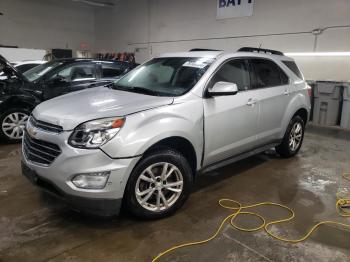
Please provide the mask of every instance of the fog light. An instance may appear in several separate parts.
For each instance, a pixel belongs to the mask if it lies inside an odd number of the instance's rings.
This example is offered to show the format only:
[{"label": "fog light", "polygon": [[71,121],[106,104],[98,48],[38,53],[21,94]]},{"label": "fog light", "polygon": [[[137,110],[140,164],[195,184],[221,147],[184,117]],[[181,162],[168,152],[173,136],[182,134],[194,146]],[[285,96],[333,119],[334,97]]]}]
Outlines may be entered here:
[{"label": "fog light", "polygon": [[86,189],[102,189],[105,187],[109,177],[110,173],[110,171],[105,171],[107,172],[100,172],[83,174],[79,174],[75,176],[72,180],[72,182],[76,187]]}]

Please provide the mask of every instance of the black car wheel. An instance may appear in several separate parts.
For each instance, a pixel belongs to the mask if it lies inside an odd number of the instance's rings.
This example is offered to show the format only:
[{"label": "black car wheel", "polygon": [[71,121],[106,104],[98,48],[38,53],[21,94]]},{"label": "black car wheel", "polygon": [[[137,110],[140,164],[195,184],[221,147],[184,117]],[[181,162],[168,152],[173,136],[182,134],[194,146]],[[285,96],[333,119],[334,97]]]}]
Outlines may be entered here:
[{"label": "black car wheel", "polygon": [[161,150],[147,156],[138,163],[130,176],[126,189],[124,199],[124,203],[128,211],[138,217],[145,219],[153,219],[165,217],[172,214],[181,207],[190,194],[191,187],[193,179],[192,170],[187,160],[179,152],[171,150]]},{"label": "black car wheel", "polygon": [[17,143],[21,141],[24,132],[25,126],[30,114],[30,111],[26,109],[22,108],[14,108],[4,111],[0,116],[0,121],[1,125],[0,132],[1,139],[2,139],[6,142],[13,143]]}]

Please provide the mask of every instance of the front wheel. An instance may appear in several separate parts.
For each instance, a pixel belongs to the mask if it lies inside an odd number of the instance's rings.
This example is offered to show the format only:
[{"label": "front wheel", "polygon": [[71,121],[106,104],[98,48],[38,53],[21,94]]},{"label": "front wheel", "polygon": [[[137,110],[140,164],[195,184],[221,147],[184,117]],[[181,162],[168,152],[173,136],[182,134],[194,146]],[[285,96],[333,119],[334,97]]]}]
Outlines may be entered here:
[{"label": "front wheel", "polygon": [[30,111],[24,108],[13,108],[3,112],[0,116],[0,121],[1,125],[0,134],[1,139],[4,140],[9,143],[17,143],[21,141],[24,132],[25,126],[30,114]]},{"label": "front wheel", "polygon": [[153,153],[147,156],[139,162],[130,176],[126,189],[124,199],[124,203],[128,211],[138,217],[145,219],[154,219],[169,216],[182,206],[185,201],[189,196],[193,179],[192,170],[186,159],[179,152],[171,150],[163,150]]},{"label": "front wheel", "polygon": [[291,120],[288,126],[285,134],[281,144],[276,147],[276,152],[283,157],[291,157],[297,154],[301,147],[303,141],[305,128],[305,124],[303,120],[300,116],[294,116]]}]

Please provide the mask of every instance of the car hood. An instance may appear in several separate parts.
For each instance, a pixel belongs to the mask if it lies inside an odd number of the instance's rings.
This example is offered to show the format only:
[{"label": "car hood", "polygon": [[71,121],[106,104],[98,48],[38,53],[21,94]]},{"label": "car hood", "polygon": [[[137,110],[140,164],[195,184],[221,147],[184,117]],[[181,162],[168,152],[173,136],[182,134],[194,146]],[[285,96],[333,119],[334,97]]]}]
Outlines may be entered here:
[{"label": "car hood", "polygon": [[0,63],[5,65],[13,71],[16,76],[24,81],[28,82],[27,78],[18,70],[6,59],[4,57],[0,55]]},{"label": "car hood", "polygon": [[173,97],[159,97],[135,93],[111,89],[106,87],[94,87],[96,88],[87,89],[62,96],[49,100],[38,105],[34,110],[32,114],[36,119],[57,125],[62,126],[64,130],[72,130],[78,125],[87,121],[106,117],[125,116],[134,113],[157,107],[171,104],[173,101]]}]

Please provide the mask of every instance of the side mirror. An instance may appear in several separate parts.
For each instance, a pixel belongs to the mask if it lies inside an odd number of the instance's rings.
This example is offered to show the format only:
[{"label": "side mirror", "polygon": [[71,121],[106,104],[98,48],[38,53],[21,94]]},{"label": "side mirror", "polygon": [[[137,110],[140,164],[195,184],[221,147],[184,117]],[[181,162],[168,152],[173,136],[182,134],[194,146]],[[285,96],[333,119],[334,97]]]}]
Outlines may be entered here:
[{"label": "side mirror", "polygon": [[67,82],[65,81],[67,80],[63,77],[59,75],[56,75],[56,76],[50,79],[49,82],[55,84],[59,84]]},{"label": "side mirror", "polygon": [[237,94],[238,90],[237,84],[233,83],[220,81],[220,82],[215,83],[212,87],[208,89],[208,92],[209,96],[218,96],[233,95]]}]

